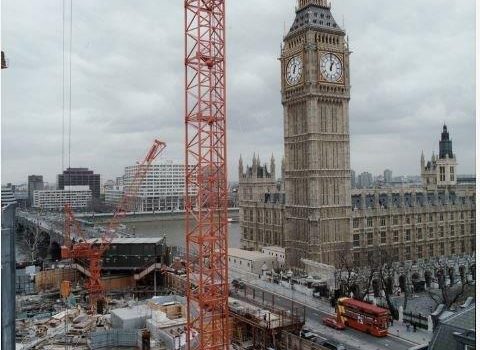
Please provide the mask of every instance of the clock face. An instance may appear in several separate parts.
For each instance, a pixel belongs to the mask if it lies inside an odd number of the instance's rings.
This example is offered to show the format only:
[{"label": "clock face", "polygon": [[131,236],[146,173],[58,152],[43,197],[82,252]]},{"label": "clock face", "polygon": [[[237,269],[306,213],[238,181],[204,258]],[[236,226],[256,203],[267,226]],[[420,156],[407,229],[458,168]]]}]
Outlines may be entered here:
[{"label": "clock face", "polygon": [[286,70],[286,80],[288,84],[292,86],[297,84],[299,83],[302,76],[303,68],[303,63],[300,57],[299,56],[295,56],[288,62]]},{"label": "clock face", "polygon": [[320,64],[320,68],[322,76],[329,82],[335,82],[339,81],[343,74],[343,70],[342,63],[338,57],[338,56],[332,53],[327,53],[322,56]]}]

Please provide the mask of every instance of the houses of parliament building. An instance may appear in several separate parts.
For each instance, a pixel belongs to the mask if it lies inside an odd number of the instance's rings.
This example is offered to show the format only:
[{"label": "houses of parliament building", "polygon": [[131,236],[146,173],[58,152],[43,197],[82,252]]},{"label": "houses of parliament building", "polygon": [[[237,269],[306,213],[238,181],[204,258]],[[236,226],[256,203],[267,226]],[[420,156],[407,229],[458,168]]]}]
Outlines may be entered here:
[{"label": "houses of parliament building", "polygon": [[323,0],[298,0],[295,20],[283,42],[281,56],[282,103],[284,110],[284,156],[279,177],[275,171],[275,159],[271,159],[269,165],[262,164],[258,155],[254,155],[250,165],[239,161],[239,191],[241,238],[242,248],[250,250],[260,250],[265,247],[276,246],[285,248],[286,265],[294,269],[302,269],[309,262],[337,265],[339,257],[349,251],[355,263],[365,265],[380,247],[388,251],[395,261],[416,260],[430,257],[469,254],[475,251],[475,185],[460,183],[457,179],[457,163],[447,126],[443,127],[439,144],[439,153],[427,161],[422,153],[420,164],[422,186],[351,190],[349,121],[350,77],[349,48],[345,33],[336,23],[331,13],[330,4]]}]

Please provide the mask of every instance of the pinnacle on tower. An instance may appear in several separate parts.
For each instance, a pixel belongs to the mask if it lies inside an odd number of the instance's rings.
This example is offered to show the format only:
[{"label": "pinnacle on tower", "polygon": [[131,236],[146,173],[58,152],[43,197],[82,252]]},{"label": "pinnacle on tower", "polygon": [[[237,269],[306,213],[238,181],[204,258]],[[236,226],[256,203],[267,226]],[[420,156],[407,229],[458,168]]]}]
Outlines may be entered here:
[{"label": "pinnacle on tower", "polygon": [[326,0],[298,0],[298,10],[300,10],[310,5],[314,5],[326,8],[330,8],[330,3]]}]

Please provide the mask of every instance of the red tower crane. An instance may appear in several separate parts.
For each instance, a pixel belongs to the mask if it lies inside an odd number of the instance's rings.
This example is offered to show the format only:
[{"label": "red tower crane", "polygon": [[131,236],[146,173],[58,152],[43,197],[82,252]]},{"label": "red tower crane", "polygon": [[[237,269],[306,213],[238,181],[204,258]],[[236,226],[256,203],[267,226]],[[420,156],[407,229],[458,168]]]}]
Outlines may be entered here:
[{"label": "red tower crane", "polygon": [[228,300],[228,222],[226,138],[226,99],[225,0],[185,0],[185,146],[186,180],[185,211],[187,290],[187,341],[188,349],[229,349]]},{"label": "red tower crane", "polygon": [[[62,259],[87,259],[88,265],[89,279],[86,284],[89,295],[90,305],[92,309],[96,309],[98,301],[104,299],[104,289],[101,279],[101,262],[103,255],[108,248],[113,238],[113,234],[119,226],[121,219],[125,217],[128,211],[132,209],[138,192],[151,164],[165,148],[166,144],[156,139],[144,158],[138,165],[135,173],[132,182],[125,186],[125,191],[120,202],[117,206],[113,217],[109,224],[105,234],[93,242],[88,242],[86,238],[74,216],[69,204],[65,204],[65,218],[64,245],[61,249]],[[76,236],[82,240],[78,242],[72,242],[72,229],[76,230]]]}]

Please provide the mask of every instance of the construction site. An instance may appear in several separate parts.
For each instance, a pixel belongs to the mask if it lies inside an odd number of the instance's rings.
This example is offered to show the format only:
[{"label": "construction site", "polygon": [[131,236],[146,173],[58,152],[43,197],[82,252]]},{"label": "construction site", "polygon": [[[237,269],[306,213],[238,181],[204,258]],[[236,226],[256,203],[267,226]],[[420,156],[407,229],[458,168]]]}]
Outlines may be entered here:
[{"label": "construction site", "polygon": [[[123,232],[122,221],[136,206],[136,195],[151,165],[167,146],[163,141],[155,140],[142,159],[138,161],[133,181],[127,185],[111,219],[102,230],[91,231],[75,213],[69,202],[63,206],[63,227],[57,227],[59,259],[46,266],[29,266],[17,270],[15,281],[16,302],[14,327],[3,330],[12,331],[9,345],[19,349],[193,349],[279,349],[285,332],[300,333],[306,317],[300,310],[288,310],[230,297],[231,285],[228,276],[228,197],[226,131],[227,127],[226,105],[227,85],[226,79],[225,0],[189,0],[184,3],[184,22],[185,56],[177,59],[185,65],[184,90],[185,116],[178,116],[178,125],[185,124],[185,192],[194,194],[185,196],[185,251],[180,253],[171,248],[164,238],[133,238]],[[67,10],[63,3],[64,69],[71,75],[71,30],[65,22]],[[71,95],[71,87],[66,86],[64,77],[64,119],[66,114],[65,105],[72,107],[65,95]],[[70,168],[70,138],[67,146],[62,144],[62,167],[68,147],[68,163]],[[65,37],[70,44],[69,67],[65,62]],[[7,68],[4,59],[2,50],[2,68]]]}]

